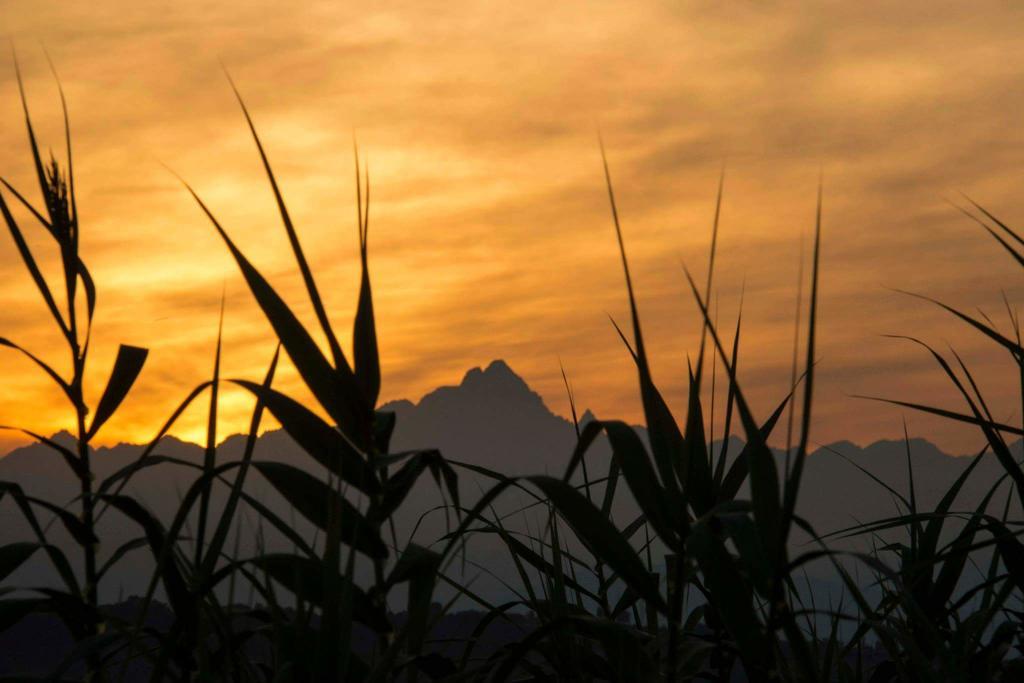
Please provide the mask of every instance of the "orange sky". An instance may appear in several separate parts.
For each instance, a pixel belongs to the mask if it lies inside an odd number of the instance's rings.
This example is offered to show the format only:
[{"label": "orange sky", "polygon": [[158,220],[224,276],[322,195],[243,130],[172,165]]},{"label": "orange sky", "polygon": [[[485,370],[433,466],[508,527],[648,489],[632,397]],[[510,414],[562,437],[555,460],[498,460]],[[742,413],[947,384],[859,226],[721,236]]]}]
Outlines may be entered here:
[{"label": "orange sky", "polygon": [[[258,379],[274,349],[271,334],[224,247],[164,163],[192,182],[248,255],[312,323],[256,154],[218,62],[226,63],[250,105],[338,329],[349,331],[358,281],[351,141],[354,131],[369,159],[372,178],[371,256],[384,368],[383,398],[416,398],[439,384],[457,382],[466,369],[502,356],[561,414],[567,411],[557,363],[564,361],[581,403],[603,416],[640,419],[635,374],[605,315],[626,319],[625,293],[600,170],[597,129],[606,140],[657,380],[682,415],[686,354],[695,352],[698,323],[679,262],[703,274],[719,167],[728,165],[717,280],[721,319],[731,328],[744,279],[747,292],[742,380],[762,415],[783,392],[788,374],[800,236],[812,229],[817,176],[825,172],[825,202],[819,388],[813,439],[866,441],[900,435],[902,412],[847,395],[884,394],[960,408],[953,393],[920,350],[879,336],[901,332],[956,346],[976,369],[999,415],[1019,418],[1020,401],[1004,358],[934,308],[889,291],[893,286],[928,293],[960,307],[1001,313],[1000,290],[1020,300],[1020,272],[995,244],[945,203],[962,189],[1014,224],[1024,212],[1020,186],[1024,139],[1020,125],[1023,10],[1002,2],[805,3],[617,2],[299,2],[166,2],[11,0],[0,2],[0,26],[18,48],[41,136],[61,150],[56,93],[38,44],[45,43],[63,78],[72,113],[84,257],[101,288],[91,376],[96,400],[119,341],[153,349],[137,388],[98,441],[146,440],[186,393],[210,373],[221,290],[227,287],[226,375]],[[6,232],[0,241],[0,333],[62,363],[54,329]],[[9,352],[1,356],[0,420],[48,433],[67,425],[56,394],[27,363]],[[27,190],[33,181],[11,63],[0,58],[0,174]],[[980,443],[972,431],[909,413],[911,431],[959,453]],[[225,393],[223,432],[242,428],[250,408],[245,395]],[[177,433],[201,439],[204,415],[189,412]],[[278,385],[297,392],[297,377],[288,369]]]}]

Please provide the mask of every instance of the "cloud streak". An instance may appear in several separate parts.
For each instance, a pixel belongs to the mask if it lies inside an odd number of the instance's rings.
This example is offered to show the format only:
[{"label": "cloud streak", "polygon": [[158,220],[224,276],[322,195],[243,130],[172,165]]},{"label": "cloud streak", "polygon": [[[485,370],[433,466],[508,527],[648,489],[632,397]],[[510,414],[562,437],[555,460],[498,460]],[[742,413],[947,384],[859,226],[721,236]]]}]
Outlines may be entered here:
[{"label": "cloud streak", "polygon": [[[1012,221],[1024,210],[1018,188],[1024,139],[1015,116],[1022,106],[1020,11],[999,3],[800,3],[526,2],[380,3],[358,9],[338,3],[95,2],[86,9],[46,0],[0,4],[0,20],[19,46],[38,126],[59,150],[58,108],[37,41],[44,41],[61,71],[72,109],[85,252],[101,290],[93,385],[101,388],[118,341],[153,349],[136,393],[100,436],[106,441],[147,439],[181,398],[210,372],[220,290],[228,291],[225,373],[259,378],[274,342],[222,245],[162,163],[192,182],[246,252],[312,321],[257,158],[218,63],[227,64],[250,105],[339,330],[351,326],[357,283],[352,134],[368,156],[372,178],[371,249],[387,398],[414,397],[496,357],[505,357],[560,413],[565,410],[557,359],[565,361],[580,401],[603,415],[640,418],[633,370],[605,315],[625,319],[624,291],[600,175],[596,130],[607,140],[658,382],[682,411],[686,353],[696,353],[699,323],[679,265],[703,270],[719,166],[728,163],[716,301],[723,326],[730,329],[746,282],[744,381],[762,413],[783,394],[788,375],[800,235],[811,233],[818,170],[826,178],[819,391],[814,439],[863,441],[902,433],[898,410],[847,398],[849,394],[881,394],[957,404],[915,349],[879,337],[904,332],[958,346],[1010,420],[1016,410],[1001,358],[938,311],[885,289],[894,286],[928,293],[961,307],[1000,312],[1002,287],[1014,301],[1022,294],[1016,270],[982,234],[944,202],[962,189]],[[0,330],[45,354],[56,346],[9,240],[0,240]],[[66,424],[29,366],[5,355],[0,420],[47,432]],[[32,181],[11,67],[0,66],[0,173],[26,189]],[[914,415],[911,430],[955,450],[972,449],[972,433]],[[243,429],[248,403],[229,392],[225,410],[229,428]],[[180,433],[193,439],[203,432],[201,409],[185,418]],[[284,371],[281,386],[298,391],[295,373]]]}]

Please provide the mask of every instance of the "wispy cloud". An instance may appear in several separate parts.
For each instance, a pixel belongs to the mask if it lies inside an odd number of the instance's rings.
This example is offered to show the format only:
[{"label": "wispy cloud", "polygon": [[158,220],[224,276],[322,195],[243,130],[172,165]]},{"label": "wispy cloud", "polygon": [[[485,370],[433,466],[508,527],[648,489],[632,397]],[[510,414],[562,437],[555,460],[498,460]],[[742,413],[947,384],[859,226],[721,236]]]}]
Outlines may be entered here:
[{"label": "wispy cloud", "polygon": [[[826,178],[820,385],[815,438],[863,440],[900,433],[900,415],[890,408],[849,399],[846,394],[873,393],[955,401],[913,348],[878,337],[884,332],[912,333],[963,349],[996,399],[1011,396],[998,357],[938,312],[885,289],[897,285],[999,313],[1002,288],[1019,297],[1018,274],[991,243],[944,202],[963,189],[1013,221],[1024,214],[1019,185],[1024,139],[1016,117],[1022,106],[1020,11],[1003,3],[846,3],[568,2],[334,3],[98,1],[87,6],[45,1],[0,4],[0,22],[18,45],[39,127],[60,151],[56,100],[37,41],[45,43],[62,74],[72,111],[84,228],[83,249],[101,288],[93,382],[101,387],[119,340],[154,349],[136,394],[101,436],[107,441],[146,439],[186,392],[209,374],[220,292],[227,287],[226,373],[258,377],[273,350],[271,334],[214,234],[162,163],[189,178],[261,269],[308,315],[265,180],[219,64],[227,64],[249,102],[336,320],[344,329],[352,319],[357,280],[352,134],[369,158],[373,187],[371,246],[385,373],[384,397],[416,396],[498,355],[506,358],[558,409],[563,409],[557,358],[570,369],[579,400],[601,414],[639,418],[632,369],[605,316],[625,315],[623,286],[603,192],[596,139],[600,128],[608,146],[658,378],[676,404],[681,403],[687,351],[694,354],[699,327],[679,266],[703,270],[719,167],[728,164],[717,300],[723,325],[731,326],[746,281],[744,377],[755,402],[764,411],[782,394],[787,377],[800,235],[811,231],[818,173]],[[47,354],[53,341],[9,240],[0,240],[0,330]],[[4,356],[0,419],[45,431],[65,426],[52,397],[21,361]],[[0,62],[0,173],[24,188],[32,182],[12,72]],[[914,415],[911,428],[955,449],[973,448],[971,433]],[[245,425],[246,401],[230,394],[226,411],[235,429]],[[186,437],[202,432],[201,410],[181,425]],[[282,386],[297,389],[295,376],[284,372]]]}]

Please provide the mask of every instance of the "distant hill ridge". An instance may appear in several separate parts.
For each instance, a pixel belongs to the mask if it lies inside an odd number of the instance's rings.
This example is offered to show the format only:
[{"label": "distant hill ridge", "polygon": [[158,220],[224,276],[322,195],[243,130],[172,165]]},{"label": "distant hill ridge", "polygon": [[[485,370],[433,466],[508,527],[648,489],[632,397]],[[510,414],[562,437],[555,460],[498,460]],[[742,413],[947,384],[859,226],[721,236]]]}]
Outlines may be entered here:
[{"label": "distant hill ridge", "polygon": [[[428,392],[417,402],[407,399],[395,399],[379,406],[380,410],[395,412],[399,419],[397,438],[407,441],[415,439],[414,433],[426,431],[429,420],[436,420],[440,430],[452,429],[454,420],[467,421],[471,418],[483,418],[503,424],[497,426],[536,421],[532,426],[541,428],[540,437],[548,430],[573,427],[571,421],[549,409],[540,395],[502,359],[495,359],[484,368],[479,366],[468,369],[458,385],[443,385]],[[833,451],[845,454],[889,452],[893,448],[905,449],[905,441],[882,439],[862,447],[851,441],[844,440],[825,445],[812,451],[812,455]],[[911,438],[910,442],[916,457],[923,455],[947,457],[960,457],[943,452],[940,447],[923,438]],[[100,446],[94,450],[100,455],[141,447],[145,444],[122,442],[112,446]],[[169,434],[162,442],[183,446],[199,446]],[[49,437],[61,443],[73,442],[73,436],[66,431],[61,431]],[[220,447],[230,447],[231,442],[245,435],[233,434],[221,441]],[[596,418],[588,408],[579,418],[582,425]],[[0,454],[0,459],[26,449],[33,450],[37,445],[14,448],[8,453]],[[534,446],[542,444],[543,438],[533,438]],[[270,431],[261,438],[276,432]],[[740,445],[741,439],[734,437]]]},{"label": "distant hill ridge", "polygon": [[[458,385],[436,388],[414,403],[407,400],[393,401],[381,407],[398,415],[393,449],[438,448],[449,459],[494,469],[506,475],[541,473],[561,474],[577,441],[571,422],[551,411],[537,393],[503,361],[497,360],[484,367],[469,370]],[[850,463],[855,463],[902,493],[909,489],[904,441],[882,440],[864,447],[843,441],[817,449],[807,461],[797,511],[821,532],[845,528],[859,521],[888,517],[896,512],[893,496]],[[77,484],[62,459],[46,447],[36,444],[16,449],[0,460],[0,481],[18,482],[29,494],[54,502],[71,502],[77,494]],[[935,504],[970,460],[946,454],[933,444],[920,438],[909,441],[917,498],[923,511]],[[140,472],[126,490],[166,521],[195,477],[195,470],[163,464]],[[317,465],[282,431],[268,431],[258,439],[255,458],[284,461],[313,470]],[[955,509],[972,509],[1003,471],[991,456],[981,463],[964,488]],[[97,448],[93,463],[99,480],[136,460],[143,447],[132,443]],[[438,502],[432,482],[415,489],[399,517],[398,524],[411,527],[421,513]],[[0,544],[23,539],[25,530],[18,513],[9,503],[0,502]],[[202,461],[203,447],[168,436],[159,444],[158,453],[193,462]],[[101,533],[105,546],[112,549],[136,533],[114,514],[104,517]],[[289,510],[258,474],[252,474],[246,485],[253,494],[287,516]],[[217,449],[217,460],[224,462],[240,457],[246,438],[238,434],[225,439]],[[461,470],[464,503],[471,502],[489,482]],[[605,440],[597,441],[587,459],[597,473],[606,471],[610,450]],[[127,595],[136,590],[130,561],[119,577]],[[621,504],[622,519],[634,514],[627,494]],[[729,452],[738,454],[742,442],[733,436]],[[641,437],[646,438],[645,429],[637,427]],[[148,576],[137,567],[137,576]],[[425,534],[434,532],[427,524]]]}]

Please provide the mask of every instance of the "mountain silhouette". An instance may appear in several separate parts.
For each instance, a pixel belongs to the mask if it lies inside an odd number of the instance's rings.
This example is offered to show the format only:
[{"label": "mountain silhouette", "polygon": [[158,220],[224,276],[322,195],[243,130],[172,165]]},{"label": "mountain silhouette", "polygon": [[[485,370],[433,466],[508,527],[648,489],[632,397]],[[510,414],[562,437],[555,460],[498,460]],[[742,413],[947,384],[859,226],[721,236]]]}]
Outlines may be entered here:
[{"label": "mountain silhouette", "polygon": [[396,412],[397,424],[392,446],[398,451],[426,447],[437,447],[446,457],[494,469],[506,475],[515,476],[549,471],[561,473],[576,443],[575,431],[571,422],[553,413],[538,394],[502,360],[495,360],[484,369],[477,367],[468,371],[459,385],[440,387],[425,395],[418,403],[394,401],[380,408]]},{"label": "mountain silhouette", "polygon": [[[439,387],[415,402],[400,399],[380,407],[397,415],[392,451],[436,448],[451,460],[491,469],[509,476],[537,473],[562,474],[577,441],[573,423],[556,414],[504,361],[496,360],[486,367],[469,369],[458,385]],[[846,441],[819,448],[808,457],[797,510],[822,535],[857,523],[889,517],[897,512],[894,495],[859,470],[859,466],[904,495],[908,490],[907,444],[901,441],[879,441],[863,448]],[[78,485],[60,456],[41,444],[18,448],[0,460],[0,480],[20,484],[27,494],[76,509]],[[909,446],[917,500],[922,512],[932,508],[971,459],[951,456],[924,439],[911,439]],[[196,469],[164,464],[139,471],[125,490],[167,523],[173,516],[180,500],[195,479]],[[435,508],[439,502],[436,486],[427,478],[418,483],[395,519],[400,537],[416,528],[418,543],[430,543],[445,533],[444,515]],[[128,553],[106,581],[104,600],[111,602],[143,591],[153,566],[144,547]],[[300,450],[284,431],[270,431],[258,438],[254,458],[286,462],[322,474],[316,462]],[[251,472],[245,489],[301,532],[313,536],[314,528],[293,512],[259,474]],[[996,460],[988,455],[963,488],[954,510],[972,509],[1003,471]],[[101,560],[140,535],[138,529],[111,510],[99,522]],[[138,444],[95,448],[92,460],[99,481],[135,461],[144,447]],[[291,548],[248,509],[236,519],[240,554],[253,553],[258,529],[270,547]],[[507,553],[496,538],[476,536],[469,552],[485,559],[498,576],[511,577]],[[0,501],[0,544],[30,539],[29,530],[11,501]],[[155,453],[192,463],[202,463],[203,447],[166,436]],[[35,558],[10,578],[10,585],[36,586],[53,579],[41,558]],[[470,504],[494,481],[464,469],[459,471],[463,506]],[[592,477],[606,474],[611,452],[607,442],[599,438],[587,459]],[[614,513],[620,526],[629,523],[638,514],[625,486],[620,486]],[[245,438],[239,434],[225,439],[217,449],[218,463],[240,458]],[[50,540],[78,556],[59,524],[52,525]],[[513,492],[499,501],[498,510],[510,511],[529,500]],[[215,487],[211,509],[220,510],[227,487]],[[729,451],[735,456],[743,442],[732,436]],[[527,514],[522,523],[536,524],[541,517]],[[58,434],[57,441],[71,439],[68,434]],[[776,452],[780,468],[785,454]],[[646,442],[645,429],[636,428]],[[502,591],[499,581],[490,589]],[[585,412],[584,422],[594,418]]]}]

